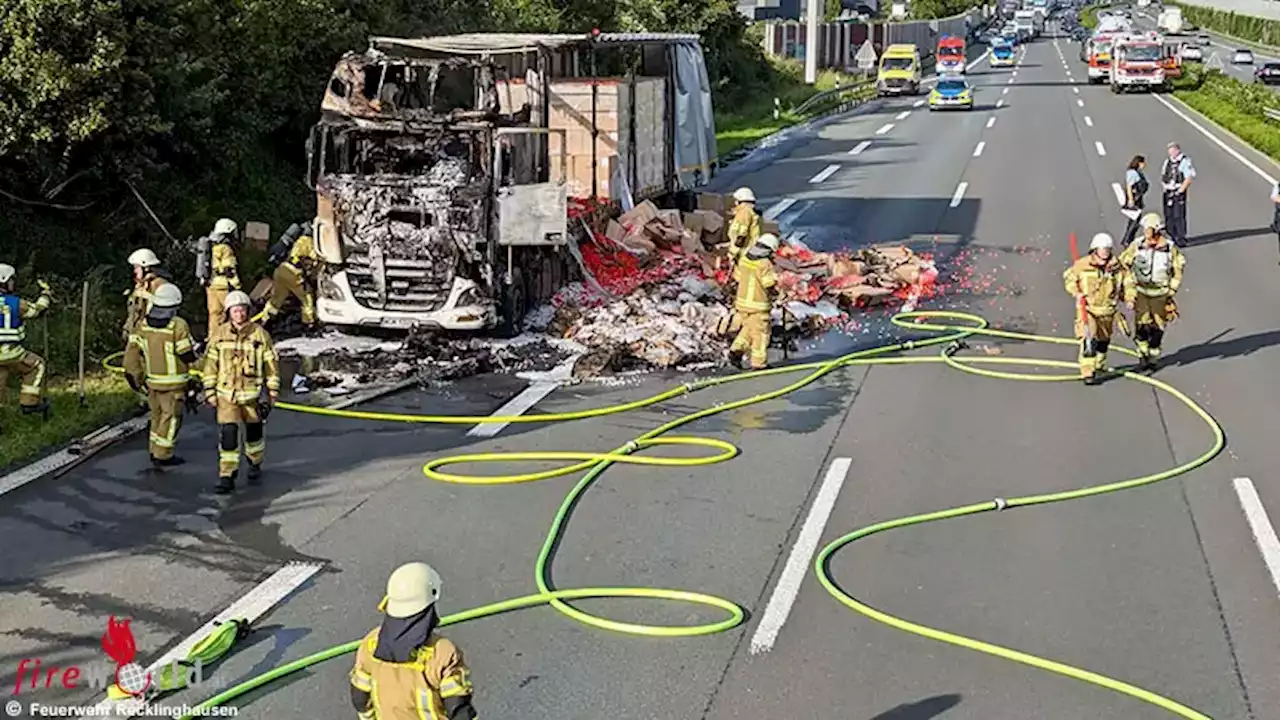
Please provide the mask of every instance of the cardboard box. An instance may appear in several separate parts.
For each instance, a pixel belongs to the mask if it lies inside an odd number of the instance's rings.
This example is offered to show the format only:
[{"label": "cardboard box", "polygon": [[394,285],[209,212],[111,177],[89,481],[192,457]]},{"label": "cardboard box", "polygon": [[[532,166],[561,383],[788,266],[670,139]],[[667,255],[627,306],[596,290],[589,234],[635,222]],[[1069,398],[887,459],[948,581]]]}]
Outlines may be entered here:
[{"label": "cardboard box", "polygon": [[681,248],[684,253],[690,255],[695,254],[703,249],[701,234],[690,229],[686,228],[681,233]]},{"label": "cardboard box", "polygon": [[704,230],[704,219],[695,212],[693,213],[684,213],[681,218],[684,229],[691,231],[700,240],[702,234]]},{"label": "cardboard box", "polygon": [[707,210],[712,211],[718,214],[723,214],[727,209],[731,209],[726,206],[726,198],[722,195],[714,193],[698,193],[698,210]]},{"label": "cardboard box", "polygon": [[693,214],[699,218],[704,232],[710,234],[718,234],[726,225],[723,215],[714,210],[700,209]]},{"label": "cardboard box", "polygon": [[650,201],[646,200],[634,206],[632,210],[622,214],[617,221],[627,229],[639,229],[644,227],[651,221],[658,217],[659,211],[657,207]]},{"label": "cardboard box", "polygon": [[245,223],[245,237],[249,242],[250,246],[267,252],[270,241],[270,229],[268,224],[256,221],[250,221]]},{"label": "cardboard box", "polygon": [[659,218],[667,226],[678,231],[684,229],[680,211],[675,209],[659,210]]}]

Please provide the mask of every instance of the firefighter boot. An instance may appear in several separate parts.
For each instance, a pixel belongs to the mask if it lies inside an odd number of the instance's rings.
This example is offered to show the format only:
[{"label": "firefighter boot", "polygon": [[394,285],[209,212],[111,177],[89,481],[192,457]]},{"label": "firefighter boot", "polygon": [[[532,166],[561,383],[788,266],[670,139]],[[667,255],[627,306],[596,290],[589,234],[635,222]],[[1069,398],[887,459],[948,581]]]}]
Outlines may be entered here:
[{"label": "firefighter boot", "polygon": [[731,350],[728,355],[729,364],[736,369],[741,369],[745,352],[741,350]]},{"label": "firefighter boot", "polygon": [[48,399],[43,399],[35,405],[21,405],[21,411],[23,415],[33,415],[37,414],[41,415],[44,421],[48,421],[51,413],[51,407]]},{"label": "firefighter boot", "polygon": [[217,495],[226,495],[232,493],[235,488],[236,473],[228,476],[220,476],[214,490]]},{"label": "firefighter boot", "polygon": [[260,464],[255,464],[251,462],[247,474],[248,483],[253,486],[261,485],[262,468]]},{"label": "firefighter boot", "polygon": [[173,456],[162,459],[151,455],[150,459],[153,466],[157,468],[175,467],[185,464],[185,459],[178,456]]}]

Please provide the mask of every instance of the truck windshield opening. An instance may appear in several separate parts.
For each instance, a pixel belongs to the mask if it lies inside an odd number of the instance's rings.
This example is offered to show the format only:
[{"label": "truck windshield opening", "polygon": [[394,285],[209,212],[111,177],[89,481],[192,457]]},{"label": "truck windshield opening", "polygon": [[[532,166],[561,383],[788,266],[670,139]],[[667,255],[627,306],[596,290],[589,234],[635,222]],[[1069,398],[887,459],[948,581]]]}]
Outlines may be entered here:
[{"label": "truck windshield opening", "polygon": [[469,136],[461,134],[369,130],[350,128],[329,127],[324,134],[324,173],[362,177],[389,175],[398,176],[422,176],[432,174],[434,168],[444,160],[451,160],[450,167],[477,168]]}]

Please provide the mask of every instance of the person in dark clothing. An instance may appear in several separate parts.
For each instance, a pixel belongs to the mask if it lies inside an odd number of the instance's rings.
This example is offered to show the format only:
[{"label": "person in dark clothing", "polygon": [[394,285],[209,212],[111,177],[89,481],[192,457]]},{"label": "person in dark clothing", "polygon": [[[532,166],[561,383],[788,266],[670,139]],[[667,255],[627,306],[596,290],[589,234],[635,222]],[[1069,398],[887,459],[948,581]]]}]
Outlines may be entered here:
[{"label": "person in dark clothing", "polygon": [[1121,212],[1129,219],[1120,245],[1126,246],[1132,242],[1136,236],[1139,229],[1139,222],[1145,208],[1145,195],[1149,188],[1149,184],[1143,172],[1145,168],[1145,158],[1141,155],[1135,155],[1129,163],[1125,173],[1125,199]]},{"label": "person in dark clothing", "polygon": [[1273,188],[1271,195],[1271,200],[1273,204],[1274,213],[1271,228],[1277,235],[1278,244],[1280,244],[1280,183],[1277,183]]},{"label": "person in dark clothing", "polygon": [[1187,239],[1187,191],[1197,173],[1190,159],[1182,151],[1178,143],[1172,141],[1168,146],[1168,156],[1163,165],[1161,174],[1163,193],[1164,217],[1168,234],[1171,240],[1179,246],[1185,246]]}]

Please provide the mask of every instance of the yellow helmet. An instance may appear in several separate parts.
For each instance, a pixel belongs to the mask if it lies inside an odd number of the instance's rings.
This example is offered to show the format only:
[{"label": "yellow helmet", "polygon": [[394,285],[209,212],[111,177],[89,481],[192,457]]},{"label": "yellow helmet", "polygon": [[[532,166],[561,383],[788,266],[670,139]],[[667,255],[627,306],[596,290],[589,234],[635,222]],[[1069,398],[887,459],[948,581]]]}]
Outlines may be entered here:
[{"label": "yellow helmet", "polygon": [[1144,215],[1141,219],[1140,224],[1143,229],[1162,229],[1164,225],[1163,221],[1157,213],[1152,212]]}]

